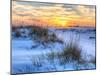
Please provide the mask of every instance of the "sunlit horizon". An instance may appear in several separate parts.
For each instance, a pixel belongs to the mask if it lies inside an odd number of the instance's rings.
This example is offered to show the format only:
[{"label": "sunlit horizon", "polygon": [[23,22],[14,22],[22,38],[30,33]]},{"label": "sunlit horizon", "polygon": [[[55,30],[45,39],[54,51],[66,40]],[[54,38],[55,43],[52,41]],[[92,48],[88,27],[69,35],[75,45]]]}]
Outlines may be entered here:
[{"label": "sunlit horizon", "polygon": [[15,26],[19,26],[24,25],[26,26],[33,25],[47,27],[63,28],[66,28],[78,26],[85,27],[85,26],[90,27],[95,27],[95,6],[91,5],[80,5],[64,4],[50,3],[34,2],[29,2],[31,1],[27,2],[26,0],[26,2],[22,1],[12,1],[12,25]]}]

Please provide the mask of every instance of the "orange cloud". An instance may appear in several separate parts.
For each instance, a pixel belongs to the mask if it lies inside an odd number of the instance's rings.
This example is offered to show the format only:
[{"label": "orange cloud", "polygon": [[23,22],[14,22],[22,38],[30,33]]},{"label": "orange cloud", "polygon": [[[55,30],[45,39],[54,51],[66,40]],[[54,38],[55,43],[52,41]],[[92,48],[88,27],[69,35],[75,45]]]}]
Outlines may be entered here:
[{"label": "orange cloud", "polygon": [[13,1],[12,4],[12,24],[15,25],[38,25],[45,26],[54,27],[67,28],[67,27],[79,25],[80,26],[95,26],[95,6],[78,5],[73,5],[65,4],[67,5],[61,4],[55,4],[51,5],[53,4],[34,2],[29,2]]}]

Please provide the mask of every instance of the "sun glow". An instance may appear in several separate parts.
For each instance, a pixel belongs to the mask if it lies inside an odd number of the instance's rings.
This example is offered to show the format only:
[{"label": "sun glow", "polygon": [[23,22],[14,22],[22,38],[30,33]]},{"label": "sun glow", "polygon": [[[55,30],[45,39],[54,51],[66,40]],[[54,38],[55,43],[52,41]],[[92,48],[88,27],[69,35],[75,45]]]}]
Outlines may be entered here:
[{"label": "sun glow", "polygon": [[94,27],[95,25],[95,6],[90,6],[78,5],[74,5],[66,4],[68,5],[63,4],[59,5],[60,4],[52,4],[54,5],[50,4],[33,2],[32,3],[28,2],[19,2],[13,1],[12,4],[13,5],[12,8],[12,25],[18,25],[18,26],[22,25],[23,22],[23,25],[34,25],[34,24],[36,25],[48,27],[64,28],[68,28],[73,27],[78,25],[79,26],[90,26]]},{"label": "sun glow", "polygon": [[67,27],[67,18],[61,17],[57,17],[53,19],[56,24],[62,26],[63,27]]}]

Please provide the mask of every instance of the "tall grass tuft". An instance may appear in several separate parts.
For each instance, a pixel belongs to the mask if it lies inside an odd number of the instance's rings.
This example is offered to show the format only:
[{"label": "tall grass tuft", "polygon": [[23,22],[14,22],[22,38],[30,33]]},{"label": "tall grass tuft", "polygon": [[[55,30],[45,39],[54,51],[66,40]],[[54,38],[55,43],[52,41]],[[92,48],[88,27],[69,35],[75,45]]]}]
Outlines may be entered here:
[{"label": "tall grass tuft", "polygon": [[81,58],[81,52],[82,54],[81,49],[79,46],[77,42],[70,41],[67,45],[66,44],[63,50],[60,55],[61,57],[67,61],[73,61],[71,60],[79,61]]},{"label": "tall grass tuft", "polygon": [[33,26],[32,29],[32,34],[34,34],[38,37],[48,36],[48,29],[46,28],[41,27],[37,26]]}]

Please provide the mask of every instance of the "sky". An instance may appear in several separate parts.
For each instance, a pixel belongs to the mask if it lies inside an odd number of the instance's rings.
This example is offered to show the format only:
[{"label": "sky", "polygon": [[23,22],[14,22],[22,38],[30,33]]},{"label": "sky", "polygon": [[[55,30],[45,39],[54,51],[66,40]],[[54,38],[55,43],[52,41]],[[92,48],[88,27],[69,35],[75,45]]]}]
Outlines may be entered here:
[{"label": "sky", "polygon": [[77,26],[86,26],[95,27],[95,6],[91,5],[82,5],[68,4],[52,3],[35,2],[27,1],[12,1],[12,25],[16,26],[27,25],[34,25],[48,27],[64,28],[67,28]]}]

